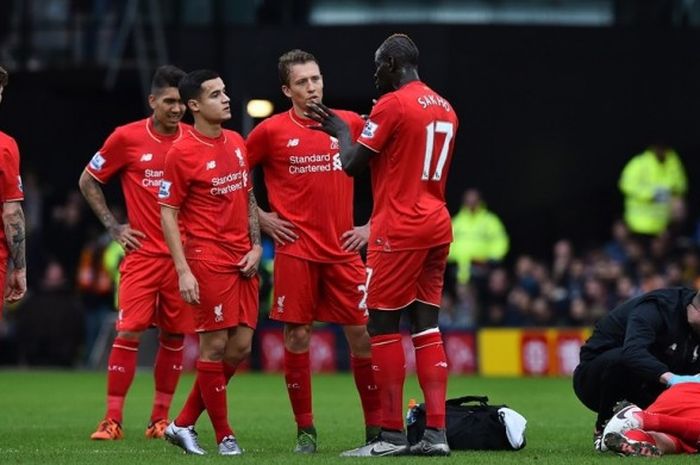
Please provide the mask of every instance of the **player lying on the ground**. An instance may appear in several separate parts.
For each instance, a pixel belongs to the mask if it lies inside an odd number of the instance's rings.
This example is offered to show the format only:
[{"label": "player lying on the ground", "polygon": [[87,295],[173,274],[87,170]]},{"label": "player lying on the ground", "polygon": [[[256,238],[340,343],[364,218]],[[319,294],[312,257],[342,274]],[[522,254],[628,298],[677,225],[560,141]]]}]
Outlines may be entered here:
[{"label": "player lying on the ground", "polygon": [[675,376],[670,381],[671,387],[660,395],[647,409],[643,410],[636,405],[625,402],[618,405],[613,416],[606,425],[603,435],[605,444],[609,450],[628,456],[658,456],[666,454],[697,453],[700,436],[700,376]]}]

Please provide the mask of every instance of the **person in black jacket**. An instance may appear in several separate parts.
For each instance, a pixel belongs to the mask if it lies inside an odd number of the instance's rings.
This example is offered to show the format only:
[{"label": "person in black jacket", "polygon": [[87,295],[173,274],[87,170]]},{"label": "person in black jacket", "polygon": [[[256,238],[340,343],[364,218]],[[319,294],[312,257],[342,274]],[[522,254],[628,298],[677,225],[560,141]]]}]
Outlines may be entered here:
[{"label": "person in black jacket", "polygon": [[696,290],[685,288],[668,288],[650,292],[624,302],[596,323],[592,336],[585,343],[580,352],[580,362],[574,372],[573,381],[574,392],[583,404],[598,414],[595,426],[594,438],[596,450],[607,450],[600,438],[605,423],[612,416],[614,405],[623,398],[643,408],[649,406],[664,389],[683,380],[685,375],[700,373],[700,295]]}]

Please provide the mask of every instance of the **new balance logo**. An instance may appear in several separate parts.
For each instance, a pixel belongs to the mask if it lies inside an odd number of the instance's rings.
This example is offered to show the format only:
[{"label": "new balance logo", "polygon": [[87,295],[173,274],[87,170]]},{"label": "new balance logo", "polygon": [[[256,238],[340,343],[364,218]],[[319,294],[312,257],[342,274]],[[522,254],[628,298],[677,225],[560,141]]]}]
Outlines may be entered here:
[{"label": "new balance logo", "polygon": [[215,322],[222,322],[224,319],[223,314],[223,310],[222,305],[224,304],[220,304],[215,306],[213,310],[215,315]]},{"label": "new balance logo", "polygon": [[216,385],[215,390],[218,394],[218,392],[222,392],[226,390],[226,386],[224,385],[220,385],[222,386],[217,386]]},{"label": "new balance logo", "polygon": [[172,370],[177,371],[183,371],[183,365],[172,365]]},{"label": "new balance logo", "polygon": [[437,362],[434,366],[436,367],[447,368],[448,366],[447,362],[443,361],[439,361],[441,362]]},{"label": "new balance logo", "polygon": [[214,160],[210,161],[209,160],[206,164],[206,170],[210,170],[216,168],[216,161]]},{"label": "new balance logo", "polygon": [[287,388],[290,389],[298,390],[302,388],[301,387],[299,383],[287,383]]},{"label": "new balance logo", "polygon": [[288,142],[287,147],[295,147],[299,145],[299,139],[295,138],[293,139],[289,139]]},{"label": "new balance logo", "polygon": [[125,367],[118,365],[112,365],[108,366],[108,372],[114,372],[125,373],[126,371]]},{"label": "new balance logo", "polygon": [[147,162],[152,160],[153,158],[153,154],[149,153],[145,153],[141,155],[140,160],[142,162]]}]

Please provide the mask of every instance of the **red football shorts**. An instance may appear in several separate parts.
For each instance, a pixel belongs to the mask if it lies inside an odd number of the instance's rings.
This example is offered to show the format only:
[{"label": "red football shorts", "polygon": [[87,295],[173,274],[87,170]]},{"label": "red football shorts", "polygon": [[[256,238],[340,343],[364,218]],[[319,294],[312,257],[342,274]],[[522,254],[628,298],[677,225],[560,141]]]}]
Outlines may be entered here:
[{"label": "red football shorts", "polygon": [[[668,415],[693,420],[700,420],[700,383],[681,383],[669,388],[660,394],[658,398],[646,409],[647,413]],[[683,441],[679,438],[672,436],[678,452],[689,453],[696,453],[697,449],[694,444],[690,444]]]},{"label": "red football shorts", "polygon": [[203,332],[214,331],[243,325],[255,329],[258,317],[259,297],[258,291],[259,281],[257,275],[252,278],[245,278],[236,270],[206,261],[193,260],[189,262],[190,268],[199,285],[200,304],[191,306],[194,311],[197,332]]},{"label": "red football shorts", "polygon": [[314,321],[321,321],[347,325],[365,325],[367,321],[365,275],[364,265],[359,255],[354,260],[340,263],[323,263],[311,261],[284,254],[277,254],[274,263],[274,300],[270,317],[272,319],[289,323],[308,324]]},{"label": "red football shorts", "polygon": [[142,331],[155,324],[159,328],[172,333],[193,333],[195,328],[193,313],[183,300],[179,292],[178,277],[171,257],[167,256],[156,257],[137,254],[127,254],[120,266],[121,274],[118,293],[119,316],[116,325],[117,331]]},{"label": "red football shorts", "polygon": [[370,310],[400,310],[417,300],[440,308],[447,255],[449,251],[449,243],[428,249],[424,249],[388,252],[369,250],[367,260],[367,280],[368,296],[367,305]]}]

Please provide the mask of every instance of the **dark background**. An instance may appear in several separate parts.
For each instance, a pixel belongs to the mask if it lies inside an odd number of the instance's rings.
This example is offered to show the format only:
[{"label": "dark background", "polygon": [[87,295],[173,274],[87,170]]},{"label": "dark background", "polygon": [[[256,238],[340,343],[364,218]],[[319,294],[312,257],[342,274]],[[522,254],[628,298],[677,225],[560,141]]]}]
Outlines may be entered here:
[{"label": "dark background", "polygon": [[[373,53],[382,40],[395,31],[409,33],[421,50],[421,78],[453,103],[461,122],[447,188],[450,211],[458,209],[462,190],[473,185],[481,189],[490,207],[501,216],[510,234],[513,252],[547,255],[553,241],[568,236],[580,247],[606,241],[612,221],[621,214],[622,204],[616,181],[626,161],[654,140],[662,139],[679,151],[690,180],[689,229],[698,217],[698,191],[694,179],[699,170],[697,109],[700,102],[700,32],[690,29],[455,26],[295,27],[219,26],[168,32],[170,61],[188,70],[204,67],[221,71],[236,109],[229,128],[243,130],[242,107],[249,98],[273,99],[278,112],[289,107],[279,89],[276,66],[278,56],[293,47],[312,51],[320,61],[325,83],[325,103],[367,114],[376,95],[373,85]],[[99,69],[57,70],[13,74],[0,108],[0,127],[19,141],[24,169],[37,172],[44,191],[58,198],[75,187],[82,168],[114,127],[147,115],[136,71],[121,71],[114,90],[108,91],[103,86],[105,71]],[[368,179],[358,182],[358,221],[365,220],[370,211]]]}]

